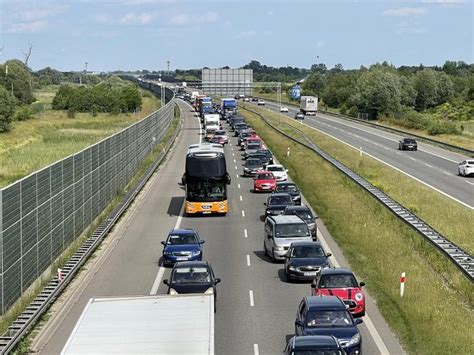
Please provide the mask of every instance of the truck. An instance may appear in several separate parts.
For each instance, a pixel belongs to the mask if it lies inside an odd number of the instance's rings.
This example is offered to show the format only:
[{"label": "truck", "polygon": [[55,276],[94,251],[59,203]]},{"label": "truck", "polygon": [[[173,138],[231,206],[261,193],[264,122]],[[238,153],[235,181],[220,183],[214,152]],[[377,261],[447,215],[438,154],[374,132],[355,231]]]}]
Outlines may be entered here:
[{"label": "truck", "polygon": [[62,355],[101,353],[120,354],[214,354],[214,295],[202,294],[183,294],[173,295],[94,298],[90,299],[61,352]]},{"label": "truck", "polygon": [[221,100],[221,105],[223,118],[224,116],[225,118],[226,112],[236,113],[237,105],[236,99],[232,98],[225,98]]},{"label": "truck", "polygon": [[203,120],[203,127],[205,131],[205,139],[207,140],[211,138],[214,135],[215,131],[219,130],[220,128],[220,115],[218,114],[205,114]]},{"label": "truck", "polygon": [[316,115],[318,108],[318,97],[312,96],[301,96],[300,103],[300,112],[304,114],[305,115]]},{"label": "truck", "polygon": [[201,118],[203,118],[205,114],[213,113],[214,111],[212,104],[212,99],[209,97],[203,97],[199,99],[199,113]]}]

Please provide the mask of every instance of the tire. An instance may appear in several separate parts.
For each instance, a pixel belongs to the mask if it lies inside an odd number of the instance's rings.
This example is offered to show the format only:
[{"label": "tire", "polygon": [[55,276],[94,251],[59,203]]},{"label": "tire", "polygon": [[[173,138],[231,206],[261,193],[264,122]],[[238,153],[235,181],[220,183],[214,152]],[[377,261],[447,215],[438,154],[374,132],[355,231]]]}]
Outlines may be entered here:
[{"label": "tire", "polygon": [[276,260],[274,254],[274,248],[272,248],[271,256],[270,256],[272,263],[276,263]]},{"label": "tire", "polygon": [[267,257],[268,255],[268,251],[267,251],[265,243],[263,245],[264,253]]}]

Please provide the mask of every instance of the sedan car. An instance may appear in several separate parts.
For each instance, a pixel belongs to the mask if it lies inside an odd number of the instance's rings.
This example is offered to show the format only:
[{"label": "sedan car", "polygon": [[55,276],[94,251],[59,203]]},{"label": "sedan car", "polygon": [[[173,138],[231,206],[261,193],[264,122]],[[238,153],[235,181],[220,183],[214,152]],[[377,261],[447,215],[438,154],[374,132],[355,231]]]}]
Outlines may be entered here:
[{"label": "sedan car", "polygon": [[305,117],[303,113],[299,112],[296,113],[294,118],[297,119],[301,119],[302,121]]},{"label": "sedan car", "polygon": [[256,136],[256,132],[251,129],[247,129],[245,130],[240,132],[238,138],[237,145],[240,146],[241,146],[244,140],[249,137]]},{"label": "sedan car", "polygon": [[314,239],[316,240],[317,234],[316,220],[319,216],[313,216],[313,215],[309,207],[302,205],[296,205],[294,206],[287,206],[283,214],[286,215],[295,215],[301,218],[307,224],[310,231]]},{"label": "sedan car", "polygon": [[288,110],[288,107],[281,106],[280,108],[280,112],[286,112],[287,114]]},{"label": "sedan car", "polygon": [[275,192],[288,193],[291,195],[295,205],[301,205],[301,197],[300,192],[296,184],[288,182],[278,182],[275,189]]},{"label": "sedan car", "polygon": [[258,171],[263,170],[263,164],[260,159],[249,158],[251,159],[247,159],[243,165],[243,175],[244,177],[248,176],[252,176],[256,175]]},{"label": "sedan car", "polygon": [[399,141],[399,145],[398,149],[401,150],[412,150],[416,151],[417,149],[417,143],[415,139],[411,138],[403,138],[403,139]]},{"label": "sedan car", "polygon": [[164,246],[162,254],[162,258],[163,266],[168,266],[180,261],[187,261],[202,260],[203,252],[202,245],[205,241],[200,240],[199,235],[195,229],[174,229],[170,231],[166,240],[161,242]]},{"label": "sedan car", "polygon": [[275,188],[276,184],[276,180],[272,173],[267,171],[259,171],[254,178],[254,192],[261,192],[263,191],[268,192],[272,192]]},{"label": "sedan car", "polygon": [[299,336],[320,335],[329,335],[337,338],[342,347],[347,354],[356,355],[361,354],[362,348],[362,338],[357,325],[363,323],[362,319],[354,319],[351,314],[347,310],[344,303],[337,296],[308,296],[303,299],[300,304],[296,315],[295,326],[295,335]]},{"label": "sedan car", "polygon": [[216,311],[217,293],[216,285],[222,281],[218,278],[216,278],[209,262],[205,261],[195,261],[191,262],[179,262],[175,264],[171,272],[169,281],[168,279],[163,280],[163,283],[168,286],[168,294],[172,295],[194,293],[214,294],[214,311]]},{"label": "sedan car", "polygon": [[282,214],[286,207],[287,206],[292,205],[294,204],[292,199],[290,195],[285,193],[273,193],[272,195],[268,197],[267,202],[263,204],[266,206],[265,214],[268,215],[275,215]]},{"label": "sedan car", "polygon": [[329,269],[323,269],[315,280],[315,281],[311,286],[313,290],[313,295],[333,295],[339,297],[346,305],[354,317],[361,317],[365,315],[365,296],[362,288],[366,284],[363,282],[358,283],[354,275],[351,270],[344,268],[331,268]]},{"label": "sedan car", "polygon": [[287,174],[288,170],[283,167],[282,165],[274,164],[270,164],[266,166],[266,170],[271,171],[274,175],[278,182],[280,182],[288,180],[288,176]]},{"label": "sedan car", "polygon": [[474,160],[466,160],[458,164],[458,174],[462,176],[467,176],[474,175]]},{"label": "sedan car", "polygon": [[314,335],[312,336],[294,336],[288,341],[284,351],[284,355],[312,354],[339,355],[344,355],[346,354],[342,348],[338,340],[334,336],[322,335]]},{"label": "sedan car", "polygon": [[219,130],[217,131],[216,131],[210,140],[211,143],[223,144],[221,145],[228,144],[229,138],[225,130]]},{"label": "sedan car", "polygon": [[265,160],[268,164],[272,164],[274,163],[273,156],[270,150],[266,149],[261,149],[257,151],[257,154],[264,154],[266,155],[266,159]]},{"label": "sedan car", "polygon": [[250,156],[251,155],[257,153],[257,151],[261,149],[262,147],[261,141],[260,143],[250,143],[246,145],[246,148],[244,152],[244,159],[248,159]]},{"label": "sedan car", "polygon": [[319,242],[300,241],[292,243],[285,258],[285,273],[288,280],[304,280],[309,281],[313,280],[322,269],[329,267],[328,258],[333,254],[329,253],[325,253]]},{"label": "sedan car", "polygon": [[257,103],[257,105],[262,106],[266,105],[265,104],[265,101],[261,99],[259,99]]}]

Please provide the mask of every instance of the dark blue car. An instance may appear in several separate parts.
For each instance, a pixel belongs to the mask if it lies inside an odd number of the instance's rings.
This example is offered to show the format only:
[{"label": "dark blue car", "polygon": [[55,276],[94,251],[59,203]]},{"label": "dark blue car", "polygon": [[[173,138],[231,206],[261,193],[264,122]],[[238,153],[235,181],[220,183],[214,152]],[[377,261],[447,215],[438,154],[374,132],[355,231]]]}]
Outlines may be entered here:
[{"label": "dark blue car", "polygon": [[287,344],[285,348],[284,355],[304,355],[308,354],[327,355],[346,355],[345,351],[344,351],[336,338],[332,336],[316,335],[311,336],[295,336],[290,339]]},{"label": "dark blue car", "polygon": [[357,355],[361,354],[362,348],[362,337],[356,325],[363,323],[361,319],[354,319],[342,301],[337,296],[308,296],[303,299],[298,308],[295,323],[295,333],[297,336],[316,335],[328,335],[336,337],[347,354],[353,355]]},{"label": "dark blue car", "polygon": [[164,266],[172,265],[177,262],[182,261],[201,261],[203,254],[202,245],[205,241],[200,240],[199,235],[194,229],[173,229],[169,234],[166,241],[161,242],[164,247],[163,249],[162,262]]}]

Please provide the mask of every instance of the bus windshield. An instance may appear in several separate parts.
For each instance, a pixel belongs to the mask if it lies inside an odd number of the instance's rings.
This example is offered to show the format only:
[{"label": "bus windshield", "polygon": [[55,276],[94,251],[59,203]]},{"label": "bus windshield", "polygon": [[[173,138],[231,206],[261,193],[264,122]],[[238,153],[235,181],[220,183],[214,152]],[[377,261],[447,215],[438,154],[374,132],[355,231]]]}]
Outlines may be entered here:
[{"label": "bus windshield", "polygon": [[200,180],[188,181],[186,191],[187,201],[192,202],[209,202],[222,201],[226,199],[227,197],[226,191],[227,187],[225,182],[222,178],[222,180]]}]

